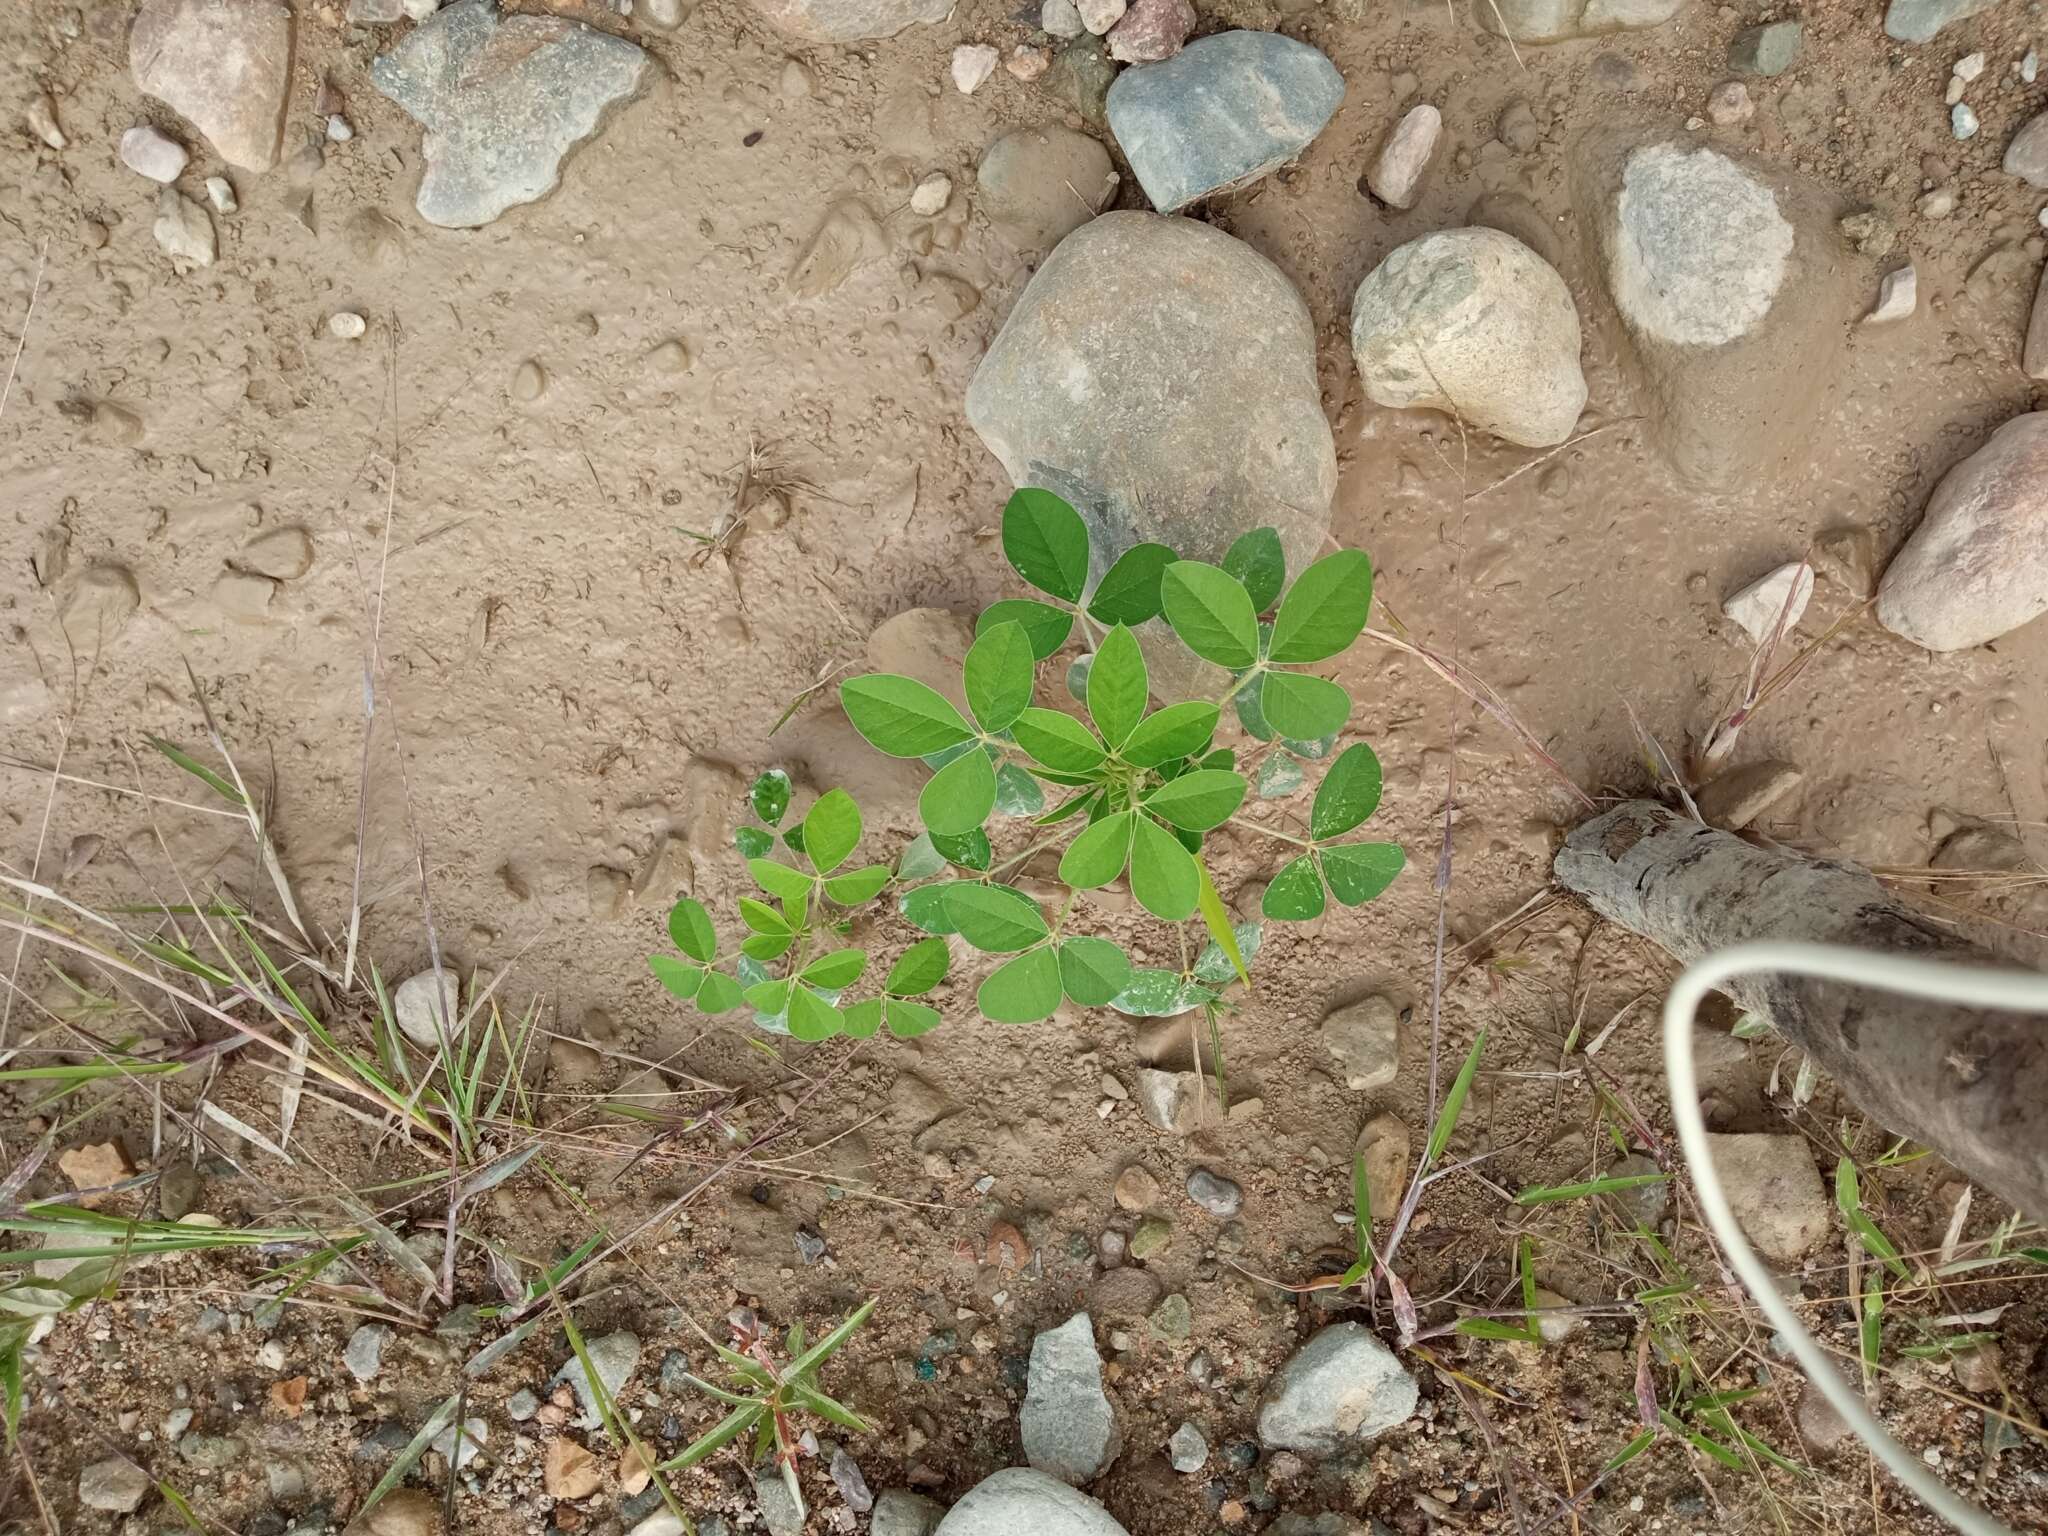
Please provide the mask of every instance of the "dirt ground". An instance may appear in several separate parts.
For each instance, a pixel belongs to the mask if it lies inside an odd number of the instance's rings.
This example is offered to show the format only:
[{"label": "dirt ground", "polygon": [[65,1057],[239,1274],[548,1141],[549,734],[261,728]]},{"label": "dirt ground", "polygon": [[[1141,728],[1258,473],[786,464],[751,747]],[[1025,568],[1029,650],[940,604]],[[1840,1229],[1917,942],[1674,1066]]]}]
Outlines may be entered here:
[{"label": "dirt ground", "polygon": [[[737,893],[737,787],[769,765],[860,795],[878,857],[914,831],[917,775],[868,751],[822,692],[772,735],[785,706],[909,606],[973,612],[1010,590],[993,534],[1009,486],[960,413],[968,378],[1035,264],[975,212],[974,162],[1000,133],[1064,114],[1003,71],[971,98],[945,77],[955,44],[1030,36],[995,3],[854,48],[795,43],[734,0],[709,0],[673,32],[635,31],[664,78],[572,159],[554,196],[467,233],[416,218],[419,128],[368,84],[367,63],[394,34],[301,0],[288,153],[330,80],[354,128],[310,184],[241,174],[213,269],[177,277],[151,239],[155,192],[113,157],[122,129],[149,120],[208,150],[127,75],[124,4],[30,0],[0,14],[0,338],[21,356],[0,427],[0,860],[91,908],[180,899],[180,880],[270,899],[241,821],[129,794],[204,799],[144,738],[206,749],[195,683],[242,768],[258,778],[307,924],[342,942],[362,839],[365,952],[392,978],[427,962],[415,846],[443,950],[542,1000],[545,1029],[607,1053],[589,1084],[541,1083],[562,1177],[502,1186],[476,1218],[515,1251],[552,1257],[600,1224],[622,1233],[713,1174],[680,1217],[586,1282],[585,1331],[630,1326],[645,1348],[627,1404],[664,1451],[711,1422],[710,1403],[658,1390],[656,1364],[739,1301],[816,1330],[874,1293],[882,1302],[827,1381],[881,1426],[846,1442],[871,1484],[955,1496],[1017,1455],[1016,1410],[1031,1336],[1096,1296],[1127,1448],[1096,1494],[1137,1534],[1261,1528],[1276,1511],[1338,1510],[1404,1531],[1511,1528],[1486,1425],[1558,1491],[1582,1486],[1634,1434],[1634,1320],[1602,1316],[1557,1346],[1446,1340],[1440,1358],[1491,1390],[1484,1423],[1426,1368],[1424,1412],[1351,1469],[1234,1462],[1268,1374],[1333,1302],[1288,1294],[1347,1247],[1351,1140],[1376,1110],[1424,1124],[1436,829],[1456,756],[1444,1051],[1490,1036],[1468,1129],[1498,1155],[1432,1193],[1408,1251],[1414,1295],[1498,1302],[1525,1222],[1545,1285],[1584,1303],[1640,1290],[1587,1202],[1527,1214],[1502,1196],[1612,1162],[1584,1076],[1557,1072],[1574,1018],[1595,1029],[1671,974],[1665,959],[1560,899],[1496,928],[1544,890],[1573,792],[1413,660],[1362,644],[1340,673],[1389,775],[1379,833],[1408,847],[1410,870],[1373,905],[1267,935],[1253,992],[1222,1028],[1233,1098],[1259,1106],[1176,1141],[1103,1086],[1131,1083],[1153,1033],[1106,1010],[1013,1029],[974,1022],[964,984],[946,1025],[917,1041],[794,1047],[698,1020],[647,975],[669,899]],[[2042,250],[2037,194],[1996,170],[2002,145],[2048,94],[2009,69],[2039,37],[2031,8],[2006,3],[1914,49],[1888,43],[1871,6],[1813,6],[1795,69],[1757,82],[1751,126],[1701,130],[1898,215],[1924,303],[1906,326],[1851,334],[1802,461],[1723,496],[1680,489],[1650,443],[1571,201],[1566,152],[1582,135],[1703,115],[1733,32],[1767,14],[1697,2],[1660,29],[1519,52],[1440,2],[1288,9],[1234,0],[1202,24],[1276,26],[1327,51],[1349,82],[1345,105],[1294,167],[1198,213],[1275,260],[1307,298],[1342,472],[1332,536],[1373,554],[1384,611],[1494,684],[1576,783],[1598,797],[1649,784],[1629,711],[1676,758],[1709,726],[1750,659],[1721,597],[1844,524],[1891,552],[1945,469],[2035,399],[2017,356]],[[260,1261],[167,1260],[41,1342],[4,1516],[16,1529],[157,1531],[179,1523],[160,1499],[126,1519],[77,1507],[78,1469],[117,1446],[180,1490],[209,1529],[339,1526],[380,1474],[365,1437],[422,1422],[475,1346],[411,1316],[368,1386],[341,1369],[347,1300],[249,1317]],[[2048,625],[1954,656],[1929,656],[1862,616],[1849,621],[1745,734],[1739,758],[1783,757],[1806,774],[1769,835],[1886,868],[1925,865],[1946,814],[2017,824],[2037,852],[2048,815]],[[1534,208],[1585,319],[1590,438],[1496,489],[1530,454],[1363,398],[1346,341],[1351,292],[1382,255],[1491,196]],[[1665,1442],[1558,1529],[1903,1531],[1933,1527],[1853,1446],[1802,1452],[1785,1369],[1686,1234],[1679,1249],[1718,1300],[1700,1345],[1720,1387],[1766,1386],[1752,1424],[1814,1474],[1733,1474]],[[618,1489],[549,1511],[535,1428],[504,1417],[506,1396],[545,1383],[568,1349],[549,1329],[471,1388],[492,1437],[452,1501],[460,1531],[623,1530]],[[1879,1400],[1900,1433],[2015,1528],[2048,1529],[2048,1451],[2038,1439],[1985,1459],[1982,1415],[1941,1369],[1899,1358]],[[420,1154],[309,1108],[290,1169],[241,1146],[242,1177],[206,1150],[204,1207],[236,1225],[323,1190],[418,1175]],[[1826,1085],[1802,1107],[1775,1046],[1721,1039],[1710,1073],[1722,1129],[1803,1131],[1829,1169],[1843,1131],[1871,1158],[1887,1141]],[[591,1099],[646,1062],[756,1132],[794,1105],[790,1135],[737,1167],[713,1132],[669,1140],[622,1171],[644,1134],[592,1127]],[[1098,1238],[1134,1225],[1109,1192],[1130,1163],[1157,1173],[1175,1235],[1144,1268],[1192,1308],[1185,1338],[1102,1312]],[[1348,1092],[1316,1036],[1327,1010],[1376,993],[1412,1010],[1391,1089]],[[1380,138],[1414,100],[1441,106],[1449,140],[1417,208],[1392,214],[1358,190]],[[2047,1409],[2040,1286],[2007,1279],[1952,1291],[1960,1311],[1994,1306],[2016,1412]],[[1866,1196],[1903,1248],[1940,1244],[1956,1177],[1927,1159],[1866,1174]],[[855,197],[881,221],[888,247],[815,298],[792,291],[790,269],[830,205]],[[252,615],[216,584],[253,537],[282,527],[310,534],[315,563]],[[190,1152],[143,1087],[107,1090],[76,1139],[119,1134],[147,1168]],[[721,558],[695,558],[754,446],[796,487]],[[2015,957],[2039,961],[2041,907],[1977,891],[1937,909]],[[1652,1006],[1635,1007],[1602,1054],[1654,1125],[1666,1126]],[[140,606],[68,653],[60,611],[111,568],[132,577]],[[687,1507],[744,1526],[757,1515],[732,1450],[677,1481]],[[1803,1276],[1810,1319],[1854,1353],[1838,1241]],[[173,1453],[160,1426],[181,1402],[250,1453],[211,1467]],[[1985,50],[1978,138],[1955,142],[1941,91],[1952,60]],[[274,1075],[235,1058],[210,1091],[274,1125]],[[1244,1185],[1243,1215],[1224,1226],[1180,1196],[1196,1166]],[[57,1112],[12,1084],[0,1133],[10,1167]],[[1216,857],[1226,898],[1272,873],[1259,844],[1225,840]],[[1161,1448],[1183,1418],[1209,1434],[1209,1471],[1176,1475]],[[52,92],[71,148],[48,152],[19,123],[36,88]],[[816,1530],[858,1527],[818,1463],[806,1463]],[[18,1046],[51,958],[31,945],[10,1010]],[[1862,596],[1824,578],[1801,634],[1817,638]],[[957,191],[936,221],[909,213],[909,188],[941,169]],[[1526,154],[1494,137],[1516,100],[1541,126]],[[312,1379],[302,1417],[269,1408],[270,1381]],[[1960,194],[1946,221],[1911,212],[1929,179]],[[364,715],[372,618],[384,658],[373,732]],[[987,1242],[1000,1220],[1034,1249],[1021,1272]],[[1102,910],[1109,932],[1158,942],[1128,911]],[[280,1495],[268,1466],[302,1463],[305,1489]],[[339,309],[369,319],[360,341],[329,336]],[[466,1257],[457,1290],[487,1300],[484,1268]],[[440,1494],[449,1469],[430,1455],[411,1480]],[[513,397],[527,362],[544,372],[538,399]],[[1968,1237],[2005,1214],[1979,1198]]]}]

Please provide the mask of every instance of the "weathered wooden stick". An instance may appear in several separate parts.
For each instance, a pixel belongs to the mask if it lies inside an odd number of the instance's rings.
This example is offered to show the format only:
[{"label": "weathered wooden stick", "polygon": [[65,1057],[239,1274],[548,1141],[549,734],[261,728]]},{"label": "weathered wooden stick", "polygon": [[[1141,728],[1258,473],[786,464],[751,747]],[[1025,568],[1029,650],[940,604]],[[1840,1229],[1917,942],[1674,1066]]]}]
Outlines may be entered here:
[{"label": "weathered wooden stick", "polygon": [[[2035,1218],[2048,1216],[2048,1018],[1933,1002],[1833,982],[1790,976],[1754,976],[1733,981],[1728,990],[1740,1006],[1769,1020],[1787,1041],[1805,1050],[1854,1103],[1892,1132],[1929,1147],[1981,1185]],[[1870,874],[1857,866],[1762,848],[1649,801],[1629,801],[1578,827],[1555,858],[1556,876],[1602,916],[1658,944],[1684,962],[1753,939],[1819,942],[1986,965],[2003,963],[1896,902]]]}]

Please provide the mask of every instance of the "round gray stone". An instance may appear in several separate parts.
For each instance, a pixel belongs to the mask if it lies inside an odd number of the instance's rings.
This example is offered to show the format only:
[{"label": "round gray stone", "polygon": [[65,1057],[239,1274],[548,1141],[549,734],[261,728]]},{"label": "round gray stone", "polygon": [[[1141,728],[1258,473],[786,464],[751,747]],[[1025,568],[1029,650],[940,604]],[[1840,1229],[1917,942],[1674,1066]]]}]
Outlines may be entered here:
[{"label": "round gray stone", "polygon": [[1740,339],[1763,321],[1784,280],[1795,236],[1770,187],[1727,156],[1710,149],[1657,142],[1629,155],[1609,225],[1608,251],[1610,283],[1623,316],[1634,329],[1658,341],[1682,346],[1718,346]]},{"label": "round gray stone", "polygon": [[965,398],[968,421],[1017,485],[1050,488],[1074,505],[1090,527],[1096,576],[1135,542],[1161,541],[1188,559],[1218,561],[1238,535],[1264,525],[1278,529],[1291,571],[1303,569],[1321,551],[1336,483],[1335,454],[1315,368],[1315,328],[1306,305],[1280,270],[1250,247],[1203,223],[1139,212],[1104,213],[1066,237],[1027,285],[977,371]]}]

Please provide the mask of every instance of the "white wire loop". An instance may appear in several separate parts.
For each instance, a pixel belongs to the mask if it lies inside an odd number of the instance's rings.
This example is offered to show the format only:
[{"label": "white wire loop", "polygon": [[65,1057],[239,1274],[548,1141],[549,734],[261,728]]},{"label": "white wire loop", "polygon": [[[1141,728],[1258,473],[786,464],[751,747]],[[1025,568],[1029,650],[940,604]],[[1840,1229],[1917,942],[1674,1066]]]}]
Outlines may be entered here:
[{"label": "white wire loop", "polygon": [[1817,943],[1764,941],[1743,944],[1709,955],[1689,966],[1674,984],[1663,1010],[1665,1068],[1676,1130],[1706,1219],[1754,1301],[1778,1330],[1813,1385],[1904,1486],[1965,1536],[2015,1536],[2010,1530],[1944,1484],[1920,1458],[1893,1439],[1805,1327],[1774,1284],[1772,1275],[1740,1230],[1708,1151],[1692,1046],[1695,1014],[1709,993],[1737,975],[1787,973],[1939,1001],[2018,1012],[2048,1014],[2048,975],[1986,968]]}]

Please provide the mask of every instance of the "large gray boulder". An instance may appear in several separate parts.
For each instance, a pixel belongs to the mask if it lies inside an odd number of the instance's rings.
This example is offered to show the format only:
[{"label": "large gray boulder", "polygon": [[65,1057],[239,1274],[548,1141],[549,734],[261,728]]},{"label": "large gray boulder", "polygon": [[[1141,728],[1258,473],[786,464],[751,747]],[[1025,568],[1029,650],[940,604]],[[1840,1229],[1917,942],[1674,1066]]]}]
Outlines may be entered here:
[{"label": "large gray boulder", "polygon": [[422,125],[425,168],[415,204],[423,219],[444,227],[476,227],[490,222],[512,207],[536,201],[557,186],[561,162],[574,147],[597,131],[611,109],[637,95],[648,73],[646,54],[632,43],[563,18],[529,15],[501,16],[493,0],[459,0],[416,28],[370,66],[373,83]]},{"label": "large gray boulder", "polygon": [[1020,1433],[1027,1462],[1035,1469],[1075,1485],[1092,1482],[1108,1469],[1121,1449],[1122,1439],[1115,1408],[1102,1387],[1101,1364],[1089,1315],[1082,1311],[1057,1328],[1038,1333],[1031,1347],[1026,1396],[1020,1412]]},{"label": "large gray boulder", "polygon": [[993,1473],[966,1493],[940,1522],[933,1536],[1128,1536],[1123,1526],[1097,1501],[1042,1472],[1026,1468],[1004,1468]]},{"label": "large gray boulder", "polygon": [[2048,611],[2048,411],[2015,417],[1998,428],[1984,446],[1952,468],[1936,486],[1922,520],[1886,572],[1879,588],[1877,614],[1883,626],[1932,651],[1956,651],[1991,641]]},{"label": "large gray boulder", "polygon": [[1303,568],[1321,548],[1336,482],[1334,443],[1323,412],[1315,364],[1315,329],[1307,308],[1287,278],[1267,258],[1215,228],[1182,218],[1122,210],[1103,214],[1067,236],[1027,285],[974,376],[965,399],[968,420],[1016,485],[1049,488],[1076,506],[1090,527],[1097,577],[1126,548],[1149,539],[1165,543],[1187,558],[1217,562],[1239,534],[1264,525],[1278,528],[1291,572]]},{"label": "large gray boulder", "polygon": [[783,31],[815,42],[838,43],[889,37],[915,24],[942,21],[953,9],[953,0],[753,0],[756,10]]},{"label": "large gray boulder", "polygon": [[1329,1323],[1300,1347],[1268,1383],[1258,1418],[1259,1439],[1269,1449],[1285,1449],[1315,1455],[1333,1455],[1356,1449],[1413,1414],[1420,1394],[1412,1375],[1370,1330],[1355,1322]]},{"label": "large gray boulder", "polygon": [[1397,408],[1426,407],[1452,412],[1468,424],[1522,446],[1548,447],[1568,438],[1588,397],[1580,362],[1580,324],[1569,289],[1553,267],[1519,241],[1495,228],[1473,227],[1434,232],[1396,248],[1360,284],[1352,305],[1352,350],[1367,393],[1376,403]]},{"label": "large gray boulder", "polygon": [[1620,31],[1645,29],[1664,24],[1682,9],[1687,0],[1474,0],[1473,11],[1486,31],[1521,44],[1541,44]]},{"label": "large gray boulder", "polygon": [[1131,67],[1120,74],[1106,97],[1109,124],[1148,198],[1161,213],[1170,213],[1204,197],[1253,182],[1301,152],[1326,125],[1345,96],[1343,76],[1319,49],[1276,33],[1236,30],[1203,37],[1162,62]]},{"label": "large gray boulder", "polygon": [[1855,274],[1841,260],[1834,228],[1840,205],[1832,193],[1769,168],[1685,142],[1591,139],[1580,148],[1573,186],[1596,257],[1632,345],[1624,351],[1646,393],[1655,437],[1682,479],[1700,489],[1729,489],[1778,472],[1802,453],[1837,373],[1836,362],[1862,293]]}]

